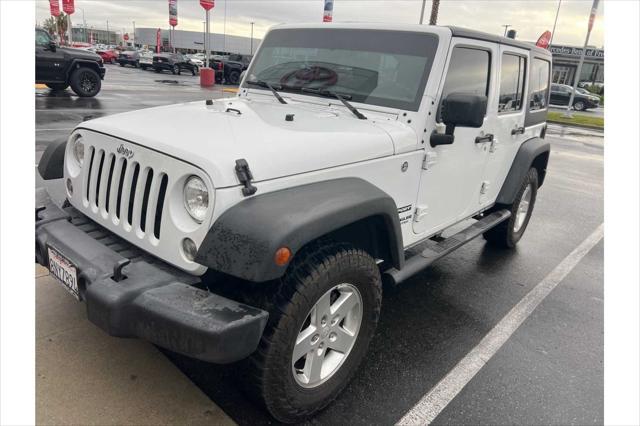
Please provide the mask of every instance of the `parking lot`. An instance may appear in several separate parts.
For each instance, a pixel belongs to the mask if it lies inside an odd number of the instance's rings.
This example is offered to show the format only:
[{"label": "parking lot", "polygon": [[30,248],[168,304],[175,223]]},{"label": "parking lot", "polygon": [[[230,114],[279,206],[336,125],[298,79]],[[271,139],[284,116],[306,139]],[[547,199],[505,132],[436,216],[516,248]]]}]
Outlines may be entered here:
[{"label": "parking lot", "polygon": [[[400,420],[417,402],[444,378],[496,325],[520,301],[603,223],[603,134],[550,126],[546,137],[553,146],[546,180],[538,195],[535,210],[526,233],[516,251],[502,251],[488,247],[482,239],[476,239],[397,288],[386,288],[380,323],[366,359],[356,377],[335,402],[311,421],[315,424],[393,424]],[[603,241],[599,242],[569,273],[484,366],[434,419],[434,424],[602,424],[603,420]],[[36,89],[36,163],[49,142],[68,135],[73,126],[86,119],[143,108],[234,95],[228,88],[201,89],[197,76],[163,74],[109,65],[101,93],[94,98],[78,98],[69,91],[54,94],[47,89]],[[217,366],[165,352],[166,357],[237,424],[270,424],[274,421],[242,393],[236,377],[243,372],[236,366]],[[48,184],[55,195],[62,193],[60,182]],[[84,365],[85,376],[77,380],[91,381],[91,369]],[[70,321],[87,321],[75,313],[67,312]],[[61,369],[74,367],[63,365],[50,375],[65,375]],[[145,351],[134,351],[135,356],[151,356]],[[163,392],[160,387],[150,387],[146,392]],[[131,419],[129,423],[144,423],[144,419]],[[163,371],[154,368],[154,374],[162,375]],[[116,346],[120,340],[108,337]],[[96,356],[110,357],[108,351]]]}]

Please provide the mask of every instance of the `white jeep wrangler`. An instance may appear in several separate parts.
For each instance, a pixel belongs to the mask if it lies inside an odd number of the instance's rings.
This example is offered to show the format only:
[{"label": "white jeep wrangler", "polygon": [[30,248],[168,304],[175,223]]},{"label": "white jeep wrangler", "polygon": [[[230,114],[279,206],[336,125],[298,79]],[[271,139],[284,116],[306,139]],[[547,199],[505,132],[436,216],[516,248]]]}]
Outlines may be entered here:
[{"label": "white jeep wrangler", "polygon": [[[142,338],[162,347],[216,364],[243,360],[244,381],[275,418],[286,423],[302,420],[329,404],[355,374],[373,337],[381,308],[382,284],[396,285],[481,234],[491,244],[513,248],[524,233],[546,171],[550,145],[544,142],[551,63],[550,53],[526,43],[459,28],[376,24],[281,25],[270,30],[248,69],[236,98],[193,102],[126,113],[81,123],[64,143],[50,145],[38,167],[44,179],[63,178],[67,199],[59,208],[42,188],[37,190],[36,259],[87,305],[88,319],[113,336]],[[472,220],[471,225],[445,238],[452,226]],[[196,132],[185,139],[183,128]]]}]

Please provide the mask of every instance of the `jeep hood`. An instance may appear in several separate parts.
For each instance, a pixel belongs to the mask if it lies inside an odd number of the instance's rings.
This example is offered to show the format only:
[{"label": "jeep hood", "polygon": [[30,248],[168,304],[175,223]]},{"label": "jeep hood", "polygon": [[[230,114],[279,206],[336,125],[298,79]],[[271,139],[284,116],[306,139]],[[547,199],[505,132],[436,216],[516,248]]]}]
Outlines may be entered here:
[{"label": "jeep hood", "polygon": [[101,57],[97,54],[92,52],[80,49],[75,48],[63,47],[57,47],[57,49],[62,51],[67,57],[74,59],[80,59],[94,61],[101,61]]},{"label": "jeep hood", "polygon": [[[96,131],[123,139],[126,146],[129,141],[133,150],[137,144],[148,147],[196,165],[208,173],[217,189],[240,184],[235,172],[235,160],[246,159],[256,182],[358,162],[391,155],[394,151],[393,143],[388,133],[372,119],[359,120],[346,110],[304,103],[280,104],[270,100],[254,100],[243,98],[228,98],[215,101],[210,106],[200,101],[147,109],[105,117],[81,123],[78,127]],[[287,120],[287,115],[293,115],[292,120]]]}]

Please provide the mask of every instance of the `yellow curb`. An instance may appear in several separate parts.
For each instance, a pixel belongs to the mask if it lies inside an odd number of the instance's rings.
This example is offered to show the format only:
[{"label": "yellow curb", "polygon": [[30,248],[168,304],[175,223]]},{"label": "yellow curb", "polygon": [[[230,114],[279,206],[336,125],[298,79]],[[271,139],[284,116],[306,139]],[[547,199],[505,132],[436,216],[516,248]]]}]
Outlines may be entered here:
[{"label": "yellow curb", "polygon": [[238,93],[239,88],[225,88],[224,87],[223,92],[234,93]]},{"label": "yellow curb", "polygon": [[45,89],[48,87],[44,84],[35,84],[35,88],[38,89]]}]

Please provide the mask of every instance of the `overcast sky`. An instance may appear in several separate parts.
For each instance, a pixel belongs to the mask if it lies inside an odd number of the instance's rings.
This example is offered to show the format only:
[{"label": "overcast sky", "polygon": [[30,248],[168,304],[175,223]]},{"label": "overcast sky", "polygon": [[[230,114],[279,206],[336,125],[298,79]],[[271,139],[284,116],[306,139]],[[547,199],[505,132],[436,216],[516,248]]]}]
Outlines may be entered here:
[{"label": "overcast sky", "polygon": [[[552,29],[559,0],[441,0],[438,21],[439,25],[455,25],[503,35],[503,24],[510,24],[517,31],[517,39],[535,41],[543,31]],[[212,15],[212,32],[250,36],[250,22],[255,22],[254,36],[260,39],[270,26],[280,23],[317,22],[322,20],[324,0],[216,0]],[[131,32],[134,20],[136,27],[168,28],[168,0],[75,0],[76,12],[72,17],[75,26],[82,24],[83,12],[88,27],[106,28],[108,19],[111,30]],[[352,21],[365,22],[418,23],[422,0],[334,0],[333,21],[338,22]],[[589,14],[592,0],[562,0],[554,42],[558,44],[583,46]],[[201,31],[204,19],[204,11],[197,0],[178,0],[178,16],[179,24],[176,29]],[[601,1],[589,45],[602,47],[604,43],[604,1]],[[49,16],[49,0],[36,0],[36,19],[39,24]],[[424,19],[428,21],[432,1],[428,0]]]}]

